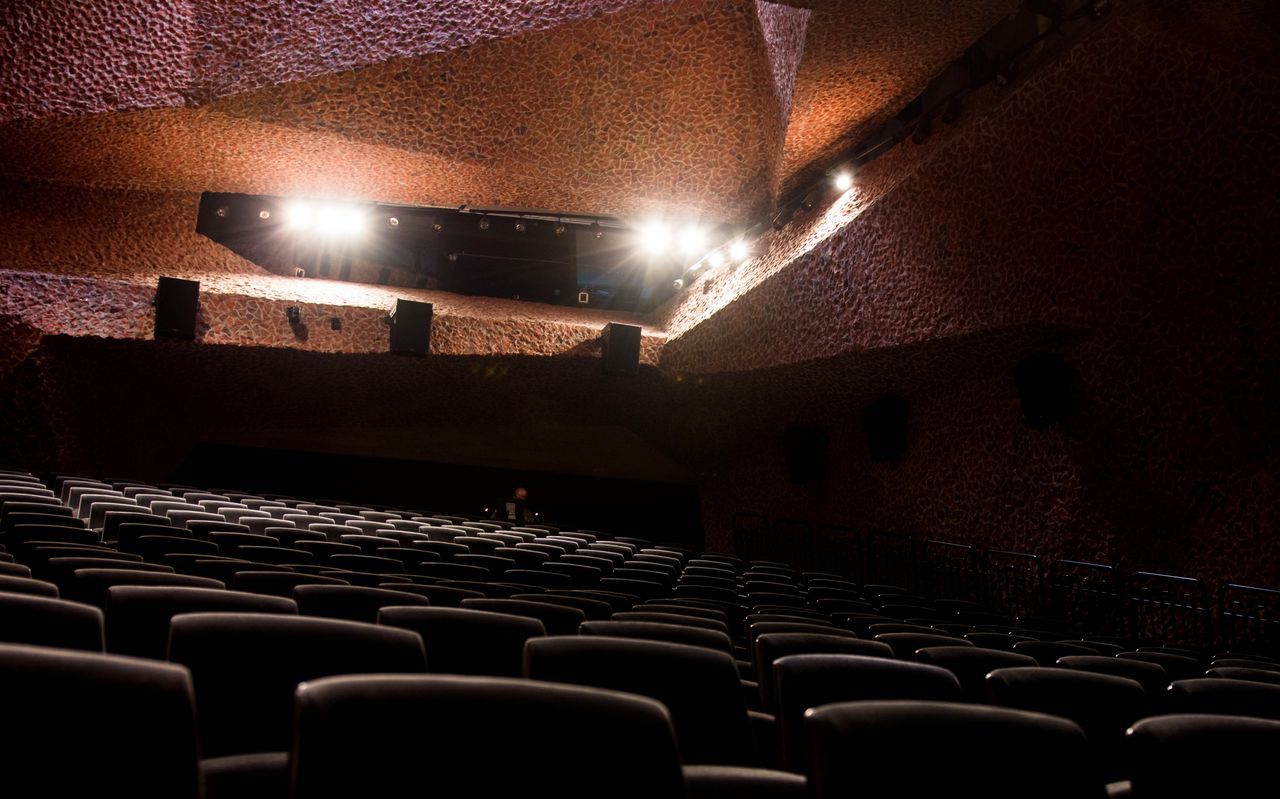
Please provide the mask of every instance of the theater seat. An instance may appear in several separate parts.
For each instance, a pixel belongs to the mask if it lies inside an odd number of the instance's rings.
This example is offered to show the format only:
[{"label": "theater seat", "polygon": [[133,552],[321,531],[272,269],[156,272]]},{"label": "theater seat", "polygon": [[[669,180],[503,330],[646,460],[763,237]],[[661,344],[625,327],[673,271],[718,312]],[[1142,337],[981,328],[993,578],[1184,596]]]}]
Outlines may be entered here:
[{"label": "theater seat", "polygon": [[672,715],[683,763],[752,766],[761,764],[734,660],[727,654],[707,649],[656,641],[580,636],[554,636],[531,639],[524,648],[524,676],[539,680],[591,686],[644,695],[663,703]]},{"label": "theater seat", "polygon": [[380,609],[389,606],[429,606],[430,600],[417,594],[388,589],[359,586],[300,585],[293,591],[300,615],[317,616],[372,624],[377,622]]},{"label": "theater seat", "polygon": [[[947,702],[960,701],[962,694],[960,683],[951,672],[936,666],[861,655],[809,654],[783,657],[773,663],[783,766],[793,772],[804,773],[804,718],[807,710],[827,704],[862,700],[909,699]],[[918,754],[928,756],[922,749]]]},{"label": "theater seat", "polygon": [[591,688],[495,678],[405,675],[331,678],[304,683],[297,692],[298,728],[294,752],[293,799],[348,799],[359,796],[382,797],[403,795],[406,785],[422,785],[422,795],[494,797],[545,796],[565,799],[684,799],[682,776],[669,714],[660,703],[643,697]]},{"label": "theater seat", "polygon": [[186,669],[169,664],[64,650],[0,644],[0,685],[4,686],[2,745],[0,749],[0,772],[6,796],[82,797],[115,796],[137,799],[199,799],[198,759],[191,679]]},{"label": "theater seat", "polygon": [[931,701],[869,701],[834,704],[813,709],[805,719],[811,774],[810,780],[813,799],[848,799],[852,797],[981,797],[985,799],[1104,799],[1107,793],[1094,767],[1088,742],[1078,725],[1068,720],[1025,711]]},{"label": "theater seat", "polygon": [[487,611],[456,608],[399,606],[383,608],[378,617],[379,624],[410,630],[420,635],[425,648],[428,670],[433,673],[518,677],[523,673],[523,651],[527,640],[546,635],[545,626],[537,619]]},{"label": "theater seat", "polygon": [[1128,756],[1133,765],[1131,799],[1182,799],[1250,797],[1273,793],[1276,782],[1276,767],[1270,756],[1280,750],[1280,720],[1206,714],[1168,715],[1143,719],[1134,724],[1127,734]]},{"label": "theater seat", "polygon": [[108,588],[106,601],[107,647],[111,653],[164,660],[167,653],[171,619],[182,613],[216,612],[296,614],[296,607],[292,600],[237,591],[195,587],[118,585]]},{"label": "theater seat", "polygon": [[98,608],[79,603],[30,594],[0,592],[0,643],[25,644],[102,653],[104,649],[103,638],[103,614]]},{"label": "theater seat", "polygon": [[425,665],[420,637],[408,631],[344,621],[283,615],[228,613],[197,613],[177,615],[171,621],[168,660],[187,666],[192,672],[197,700],[202,755],[210,757],[288,750],[292,741],[293,691],[300,682],[326,675],[378,672],[423,672]]},{"label": "theater seat", "polygon": [[580,626],[586,619],[583,611],[570,607],[545,602],[511,599],[466,599],[461,602],[461,608],[489,611],[536,618],[542,622],[548,635],[557,636],[569,636],[576,635]]}]

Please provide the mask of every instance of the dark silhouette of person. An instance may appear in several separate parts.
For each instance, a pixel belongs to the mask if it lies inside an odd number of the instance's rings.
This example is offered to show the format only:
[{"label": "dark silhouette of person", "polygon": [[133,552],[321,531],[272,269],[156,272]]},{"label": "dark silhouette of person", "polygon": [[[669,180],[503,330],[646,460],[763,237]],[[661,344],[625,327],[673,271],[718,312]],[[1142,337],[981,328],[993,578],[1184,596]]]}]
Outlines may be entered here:
[{"label": "dark silhouette of person", "polygon": [[528,491],[523,487],[516,487],[510,497],[498,502],[491,515],[491,519],[520,523],[534,522],[537,516],[528,506]]}]

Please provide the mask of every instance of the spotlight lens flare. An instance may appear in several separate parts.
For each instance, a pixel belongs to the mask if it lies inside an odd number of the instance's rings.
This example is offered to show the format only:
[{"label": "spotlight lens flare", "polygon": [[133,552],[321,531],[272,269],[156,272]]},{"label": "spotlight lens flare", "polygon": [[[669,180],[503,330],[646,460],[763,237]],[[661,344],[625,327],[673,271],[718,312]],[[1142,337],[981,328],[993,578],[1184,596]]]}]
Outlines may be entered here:
[{"label": "spotlight lens flare", "polygon": [[849,190],[853,184],[853,177],[848,171],[842,171],[833,176],[833,184],[837,190],[844,192]]},{"label": "spotlight lens flare", "polygon": [[722,250],[716,250],[709,253],[707,260],[710,266],[714,268],[718,268],[724,265],[725,261],[725,255]]},{"label": "spotlight lens flare", "polygon": [[686,256],[695,255],[705,251],[706,245],[706,232],[693,224],[684,228],[681,232],[679,240],[680,251]]},{"label": "spotlight lens flare", "polygon": [[315,211],[310,204],[299,202],[293,202],[286,209],[286,224],[291,229],[300,231],[310,229],[315,221]]},{"label": "spotlight lens flare", "polygon": [[736,240],[730,246],[729,256],[736,262],[741,262],[747,259],[750,254],[750,249],[747,243],[742,240]]},{"label": "spotlight lens flare", "polygon": [[660,255],[666,253],[672,245],[672,235],[669,227],[661,222],[655,221],[645,224],[639,231],[639,241],[642,247],[652,255]]}]

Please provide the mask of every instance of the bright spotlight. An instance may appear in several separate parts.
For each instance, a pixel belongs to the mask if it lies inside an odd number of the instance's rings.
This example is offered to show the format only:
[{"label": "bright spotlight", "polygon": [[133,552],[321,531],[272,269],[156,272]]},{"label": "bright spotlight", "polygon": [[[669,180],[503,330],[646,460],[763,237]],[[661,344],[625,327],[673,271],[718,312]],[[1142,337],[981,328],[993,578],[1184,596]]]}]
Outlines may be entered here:
[{"label": "bright spotlight", "polygon": [[698,254],[704,251],[706,246],[706,231],[695,225],[690,225],[682,229],[679,240],[679,244],[682,254],[689,256]]},{"label": "bright spotlight", "polygon": [[310,229],[315,223],[315,211],[310,204],[299,202],[293,202],[286,209],[286,224],[291,229],[300,231]]},{"label": "bright spotlight", "polygon": [[364,231],[367,219],[363,209],[356,207],[347,207],[340,210],[338,231],[345,236],[352,237],[358,236]]},{"label": "bright spotlight", "polygon": [[717,249],[711,252],[708,256],[707,260],[710,266],[714,268],[718,268],[724,265],[725,261],[725,255],[722,250]]},{"label": "bright spotlight", "polygon": [[672,237],[670,229],[661,222],[655,221],[647,224],[640,229],[640,244],[652,255],[660,255],[668,251],[672,243]]},{"label": "bright spotlight", "polygon": [[736,262],[743,262],[750,254],[750,249],[747,243],[740,239],[734,241],[730,246],[729,256]]},{"label": "bright spotlight", "polygon": [[853,186],[853,179],[852,174],[846,171],[840,171],[832,179],[833,184],[838,191],[843,192],[847,191]]}]

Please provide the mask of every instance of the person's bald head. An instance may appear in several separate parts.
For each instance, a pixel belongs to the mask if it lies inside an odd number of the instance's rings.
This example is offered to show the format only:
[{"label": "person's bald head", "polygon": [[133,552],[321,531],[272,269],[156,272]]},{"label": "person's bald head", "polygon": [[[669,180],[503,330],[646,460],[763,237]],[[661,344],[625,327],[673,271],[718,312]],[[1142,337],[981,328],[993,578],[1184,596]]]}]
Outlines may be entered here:
[{"label": "person's bald head", "polygon": [[513,493],[513,498],[517,500],[523,501],[527,501],[528,491],[523,487],[517,487]]}]

